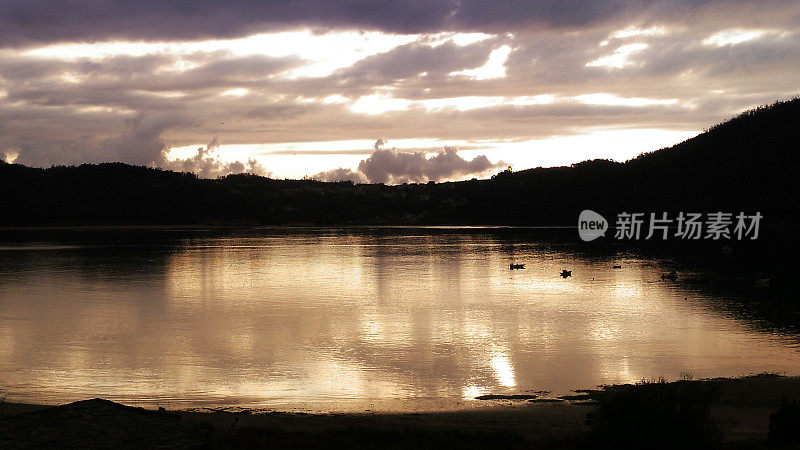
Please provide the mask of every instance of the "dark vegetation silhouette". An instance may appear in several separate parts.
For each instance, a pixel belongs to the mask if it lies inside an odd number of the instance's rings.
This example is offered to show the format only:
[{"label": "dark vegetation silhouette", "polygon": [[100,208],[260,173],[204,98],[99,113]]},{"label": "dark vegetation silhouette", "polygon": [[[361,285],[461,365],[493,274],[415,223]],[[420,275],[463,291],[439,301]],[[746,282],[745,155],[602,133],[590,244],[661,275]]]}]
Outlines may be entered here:
[{"label": "dark vegetation silhouette", "polygon": [[592,392],[591,396],[597,403],[594,411],[586,416],[590,431],[587,441],[598,448],[661,448],[665,449],[686,448],[712,448],[722,442],[723,434],[710,419],[710,406],[716,392],[716,386],[712,383],[685,380],[668,383],[663,378],[656,380],[643,380],[635,385],[618,385]]},{"label": "dark vegetation silhouette", "polygon": [[789,401],[785,398],[783,398],[780,407],[770,415],[770,420],[768,432],[769,441],[772,446],[778,448],[797,448],[800,444],[800,402],[796,399]]},{"label": "dark vegetation silhouette", "polygon": [[467,430],[463,428],[436,430],[418,426],[405,429],[385,426],[381,427],[366,420],[353,420],[357,425],[317,430],[298,421],[292,429],[264,426],[235,426],[242,414],[220,413],[235,419],[229,428],[215,427],[206,422],[183,420],[181,416],[162,409],[154,411],[124,405],[101,399],[93,399],[42,409],[29,413],[0,418],[0,448],[143,448],[238,449],[242,448],[363,449],[385,448],[444,449],[479,448],[484,449],[507,448],[530,449],[532,443],[511,431],[486,429]]}]

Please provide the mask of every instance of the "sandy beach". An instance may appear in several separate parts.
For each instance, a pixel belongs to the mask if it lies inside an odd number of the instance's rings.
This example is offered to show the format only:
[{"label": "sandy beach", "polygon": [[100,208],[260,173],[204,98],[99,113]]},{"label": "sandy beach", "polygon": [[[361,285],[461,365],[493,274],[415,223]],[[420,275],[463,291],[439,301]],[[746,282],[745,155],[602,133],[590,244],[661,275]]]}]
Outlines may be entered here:
[{"label": "sandy beach", "polygon": [[[60,446],[193,448],[202,447],[233,447],[372,448],[447,447],[495,448],[499,446],[511,448],[581,448],[593,445],[586,418],[602,400],[602,393],[613,389],[635,393],[642,390],[643,385],[621,385],[598,390],[580,390],[568,399],[550,397],[476,400],[479,405],[468,409],[420,413],[380,413],[376,412],[313,414],[238,409],[157,411],[125,406],[101,399],[88,400],[55,407],[4,402],[0,404],[0,446],[7,448],[35,448]],[[770,415],[779,409],[783,400],[800,398],[800,377],[781,377],[773,375],[757,375],[743,378],[672,382],[663,386],[700,386],[713,390],[714,394],[709,406],[709,419],[718,432],[722,448],[767,448]]]}]

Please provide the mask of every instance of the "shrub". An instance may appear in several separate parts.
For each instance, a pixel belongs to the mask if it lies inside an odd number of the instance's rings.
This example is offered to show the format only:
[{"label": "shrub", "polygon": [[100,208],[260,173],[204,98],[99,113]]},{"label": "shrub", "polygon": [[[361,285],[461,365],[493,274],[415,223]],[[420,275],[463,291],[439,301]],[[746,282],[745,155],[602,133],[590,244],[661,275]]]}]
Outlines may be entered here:
[{"label": "shrub", "polygon": [[636,385],[609,386],[593,395],[598,402],[594,412],[588,415],[587,423],[590,427],[589,441],[601,448],[711,448],[721,440],[721,434],[712,424],[709,417],[710,403],[715,393],[715,387],[709,383],[682,381],[667,384],[663,378],[655,381],[644,380]]},{"label": "shrub", "polygon": [[770,415],[769,432],[769,440],[771,444],[779,445],[794,444],[800,444],[800,404],[796,398],[790,402],[784,398],[780,407]]}]

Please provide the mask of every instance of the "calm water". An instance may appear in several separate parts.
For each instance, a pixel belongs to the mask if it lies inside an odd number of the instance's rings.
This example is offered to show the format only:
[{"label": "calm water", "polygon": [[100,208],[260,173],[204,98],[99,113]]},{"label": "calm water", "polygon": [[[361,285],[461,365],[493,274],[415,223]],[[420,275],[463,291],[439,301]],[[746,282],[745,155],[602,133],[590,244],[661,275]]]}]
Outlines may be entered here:
[{"label": "calm water", "polygon": [[[203,230],[0,232],[0,395],[17,401],[58,402],[100,396],[132,403],[189,406],[232,404],[253,406],[310,405],[318,409],[339,401],[431,398],[468,399],[483,393],[514,393],[542,390],[565,393],[571,389],[662,376],[675,380],[681,372],[692,372],[695,377],[737,375],[765,370],[800,374],[798,337],[753,324],[725,307],[738,292],[716,289],[706,294],[691,281],[714,276],[688,264],[680,268],[683,282],[663,281],[658,275],[675,267],[675,262],[614,253],[590,257],[576,247],[574,236],[559,240],[533,230],[461,229],[271,229],[227,232]],[[509,271],[509,262],[526,263],[526,270]],[[565,267],[574,271],[566,281],[557,275]]]}]

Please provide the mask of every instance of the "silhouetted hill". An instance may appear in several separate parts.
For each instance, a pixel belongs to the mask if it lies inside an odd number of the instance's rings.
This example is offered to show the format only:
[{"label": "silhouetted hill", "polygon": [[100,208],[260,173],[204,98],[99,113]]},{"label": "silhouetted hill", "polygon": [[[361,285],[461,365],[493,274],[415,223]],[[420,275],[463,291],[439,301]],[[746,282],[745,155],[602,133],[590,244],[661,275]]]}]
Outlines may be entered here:
[{"label": "silhouetted hill", "polygon": [[0,163],[0,225],[186,224],[479,224],[574,225],[581,209],[592,209],[611,217],[620,212],[698,211],[761,212],[772,223],[792,224],[798,191],[796,150],[800,137],[800,100],[796,99],[754,109],[673,147],[647,153],[624,163],[600,160],[582,162],[569,167],[543,168],[501,173],[488,180],[391,186],[305,180],[276,180],[248,175],[232,175],[217,179],[198,179],[195,175],[116,163],[43,169]]},{"label": "silhouetted hill", "polygon": [[[793,220],[798,191],[797,168],[797,151],[800,140],[800,100],[796,99],[757,108],[716,126],[697,136],[672,147],[644,154],[622,164],[599,160],[575,164],[571,168],[537,169],[501,174],[497,178],[517,185],[516,196],[534,196],[549,193],[551,197],[560,197],[565,203],[574,205],[571,211],[552,210],[547,216],[558,217],[557,223],[571,223],[583,207],[607,212],[634,211],[652,212],[665,211],[698,211],[702,212],[725,211],[761,211],[774,220]],[[535,212],[529,219],[538,222]]]}]

